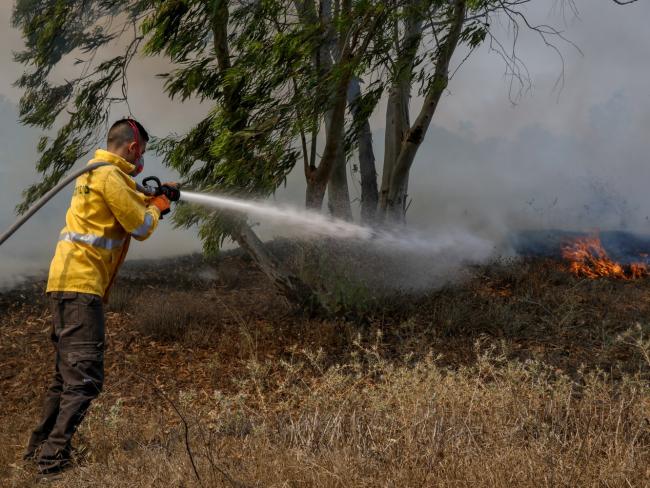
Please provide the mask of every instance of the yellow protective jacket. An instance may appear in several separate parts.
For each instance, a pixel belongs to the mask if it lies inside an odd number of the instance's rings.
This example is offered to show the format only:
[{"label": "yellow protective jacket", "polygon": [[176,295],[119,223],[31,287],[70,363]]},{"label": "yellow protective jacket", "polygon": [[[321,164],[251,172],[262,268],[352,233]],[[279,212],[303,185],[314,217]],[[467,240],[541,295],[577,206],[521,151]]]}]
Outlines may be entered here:
[{"label": "yellow protective jacket", "polygon": [[115,276],[126,255],[131,235],[139,241],[148,238],[156,228],[160,217],[160,212],[157,207],[148,204],[149,198],[137,191],[135,181],[128,175],[134,170],[134,166],[121,157],[99,148],[88,164],[106,162],[111,164],[96,169],[77,178],[69,210],[66,215],[66,225],[61,232],[54,257],[50,266],[47,292],[65,291],[95,294],[105,298]]}]

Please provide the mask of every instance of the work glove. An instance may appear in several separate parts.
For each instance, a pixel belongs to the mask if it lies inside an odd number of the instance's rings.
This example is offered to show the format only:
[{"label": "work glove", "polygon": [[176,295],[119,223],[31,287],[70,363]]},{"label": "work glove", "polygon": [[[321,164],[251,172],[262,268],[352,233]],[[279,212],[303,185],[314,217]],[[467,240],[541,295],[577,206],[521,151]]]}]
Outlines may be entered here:
[{"label": "work glove", "polygon": [[164,195],[158,195],[150,199],[149,204],[157,207],[160,211],[161,217],[169,213],[170,211],[170,200]]}]

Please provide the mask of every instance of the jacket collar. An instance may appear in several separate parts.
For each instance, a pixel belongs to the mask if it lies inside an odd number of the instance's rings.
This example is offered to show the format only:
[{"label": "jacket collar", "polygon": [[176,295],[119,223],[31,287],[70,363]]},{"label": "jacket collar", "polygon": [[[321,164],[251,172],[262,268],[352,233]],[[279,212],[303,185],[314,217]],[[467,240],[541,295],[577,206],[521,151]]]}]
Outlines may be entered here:
[{"label": "jacket collar", "polygon": [[135,170],[135,165],[130,163],[120,156],[106,150],[101,149],[97,149],[94,155],[94,158],[90,160],[88,164],[99,162],[106,162],[117,166],[120,170],[129,175]]}]

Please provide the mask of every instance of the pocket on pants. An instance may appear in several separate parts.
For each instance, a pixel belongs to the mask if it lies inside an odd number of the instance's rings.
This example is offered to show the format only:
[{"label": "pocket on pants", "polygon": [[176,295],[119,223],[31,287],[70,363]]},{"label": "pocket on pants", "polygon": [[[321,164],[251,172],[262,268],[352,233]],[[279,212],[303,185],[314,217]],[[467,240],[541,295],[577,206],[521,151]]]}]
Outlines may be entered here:
[{"label": "pocket on pants", "polygon": [[58,331],[58,335],[62,342],[76,343],[80,341],[86,341],[89,343],[103,343],[104,339],[104,320],[103,307],[99,296],[79,293],[74,299],[62,303],[62,313],[63,321],[62,325]]},{"label": "pocket on pants", "polygon": [[104,379],[104,358],[103,343],[97,343],[80,342],[68,344],[65,350],[60,352],[63,364],[59,367],[65,383],[72,386],[81,387],[91,393],[101,391]]}]

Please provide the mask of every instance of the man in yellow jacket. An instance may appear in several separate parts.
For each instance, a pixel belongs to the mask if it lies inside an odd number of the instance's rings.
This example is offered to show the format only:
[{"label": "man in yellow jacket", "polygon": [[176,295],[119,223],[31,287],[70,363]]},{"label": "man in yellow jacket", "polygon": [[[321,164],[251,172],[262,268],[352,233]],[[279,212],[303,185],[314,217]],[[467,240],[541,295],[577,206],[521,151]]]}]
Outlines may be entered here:
[{"label": "man in yellow jacket", "polygon": [[123,119],[115,123],[109,130],[106,150],[98,149],[89,164],[100,162],[110,163],[79,177],[76,181],[70,207],[66,215],[66,225],[61,232],[50,268],[47,291],[53,318],[51,337],[56,350],[55,373],[45,399],[41,420],[31,436],[24,458],[37,461],[40,473],[55,473],[70,466],[72,436],[81,422],[92,400],[98,396],[103,386],[104,322],[103,303],[118,270],[126,255],[131,237],[140,240],[147,239],[156,228],[161,215],[169,211],[170,201],[164,196],[150,198],[137,191],[133,178],[143,167],[142,158],[149,137],[142,125],[133,119]]}]

